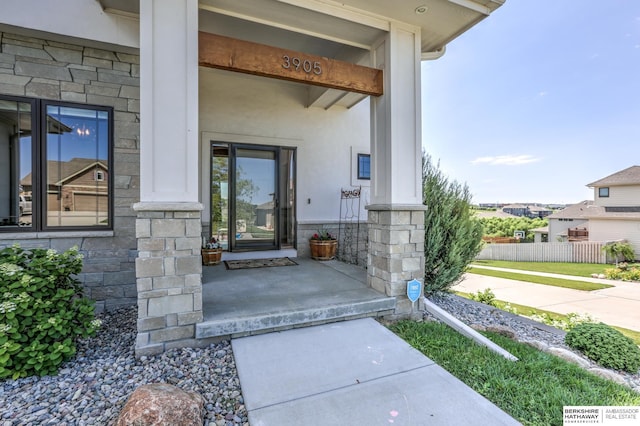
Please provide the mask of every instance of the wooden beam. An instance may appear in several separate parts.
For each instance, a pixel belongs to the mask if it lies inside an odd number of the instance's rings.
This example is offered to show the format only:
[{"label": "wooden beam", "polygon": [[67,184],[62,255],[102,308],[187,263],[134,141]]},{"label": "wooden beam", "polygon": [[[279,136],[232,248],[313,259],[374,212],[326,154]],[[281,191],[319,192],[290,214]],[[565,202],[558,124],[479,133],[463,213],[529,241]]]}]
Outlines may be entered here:
[{"label": "wooden beam", "polygon": [[214,68],[285,80],[369,95],[378,96],[383,95],[383,77],[382,70],[328,58],[260,44],[212,34],[199,32],[199,65]]}]

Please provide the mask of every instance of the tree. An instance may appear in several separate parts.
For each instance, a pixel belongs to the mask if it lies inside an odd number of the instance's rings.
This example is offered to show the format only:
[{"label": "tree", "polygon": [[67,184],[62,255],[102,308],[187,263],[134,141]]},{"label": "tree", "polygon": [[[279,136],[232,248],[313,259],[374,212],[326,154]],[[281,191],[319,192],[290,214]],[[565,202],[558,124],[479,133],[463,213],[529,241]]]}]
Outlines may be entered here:
[{"label": "tree", "polygon": [[630,244],[625,241],[617,241],[608,243],[602,247],[603,253],[604,251],[609,258],[614,260],[617,268],[620,259],[627,261],[633,261],[635,258],[635,253],[633,248]]},{"label": "tree", "polygon": [[482,246],[482,239],[483,229],[481,223],[474,218],[471,206],[471,195],[467,184],[462,185],[455,181],[450,181],[439,169],[439,164],[433,165],[431,157],[424,152],[422,161],[423,193],[423,203],[428,207],[425,216],[425,240],[424,244],[425,254],[425,294],[431,294],[440,291],[444,291],[459,280],[469,264],[479,252]]},{"label": "tree", "polygon": [[531,230],[548,225],[548,220],[539,218],[518,217],[508,218],[490,217],[492,218],[481,218],[480,221],[483,226],[483,232],[485,236],[494,237],[514,237],[514,231],[525,231],[525,237],[524,242],[533,242],[535,233]]}]

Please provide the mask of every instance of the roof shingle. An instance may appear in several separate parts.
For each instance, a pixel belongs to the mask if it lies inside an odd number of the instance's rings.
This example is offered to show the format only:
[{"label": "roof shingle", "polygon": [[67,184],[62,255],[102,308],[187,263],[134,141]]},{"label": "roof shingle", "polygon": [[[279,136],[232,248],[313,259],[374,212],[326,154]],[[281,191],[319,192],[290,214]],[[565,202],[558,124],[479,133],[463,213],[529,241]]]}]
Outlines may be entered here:
[{"label": "roof shingle", "polygon": [[612,174],[606,177],[591,183],[586,186],[590,187],[614,186],[635,185],[640,184],[640,166],[635,165],[628,168],[618,172]]}]

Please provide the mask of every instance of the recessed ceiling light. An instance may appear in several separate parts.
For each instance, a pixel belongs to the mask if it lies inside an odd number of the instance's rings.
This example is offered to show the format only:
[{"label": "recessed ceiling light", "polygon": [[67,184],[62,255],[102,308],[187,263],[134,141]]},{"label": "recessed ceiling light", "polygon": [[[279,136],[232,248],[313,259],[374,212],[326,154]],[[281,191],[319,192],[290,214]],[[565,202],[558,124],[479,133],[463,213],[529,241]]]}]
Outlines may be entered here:
[{"label": "recessed ceiling light", "polygon": [[420,5],[422,6],[418,6],[415,10],[415,13],[418,14],[423,14],[427,12],[428,8],[426,5]]}]

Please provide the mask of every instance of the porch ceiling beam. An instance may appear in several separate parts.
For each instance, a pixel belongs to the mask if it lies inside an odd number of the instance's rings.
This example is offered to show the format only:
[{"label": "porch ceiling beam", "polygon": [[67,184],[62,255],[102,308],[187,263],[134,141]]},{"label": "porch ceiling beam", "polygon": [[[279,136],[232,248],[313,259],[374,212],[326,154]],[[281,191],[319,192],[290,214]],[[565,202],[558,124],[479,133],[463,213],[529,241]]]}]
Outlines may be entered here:
[{"label": "porch ceiling beam", "polygon": [[328,58],[221,36],[208,33],[199,32],[199,65],[214,68],[303,83],[312,85],[377,96],[383,95],[383,74],[382,70]]},{"label": "porch ceiling beam", "polygon": [[362,95],[357,93],[347,93],[346,95],[339,100],[336,104],[344,107],[348,109],[352,108],[354,106],[366,98]]},{"label": "porch ceiling beam", "polygon": [[327,109],[334,105],[348,93],[346,92],[332,89],[315,87],[309,91],[309,100],[308,107],[319,107]]}]

